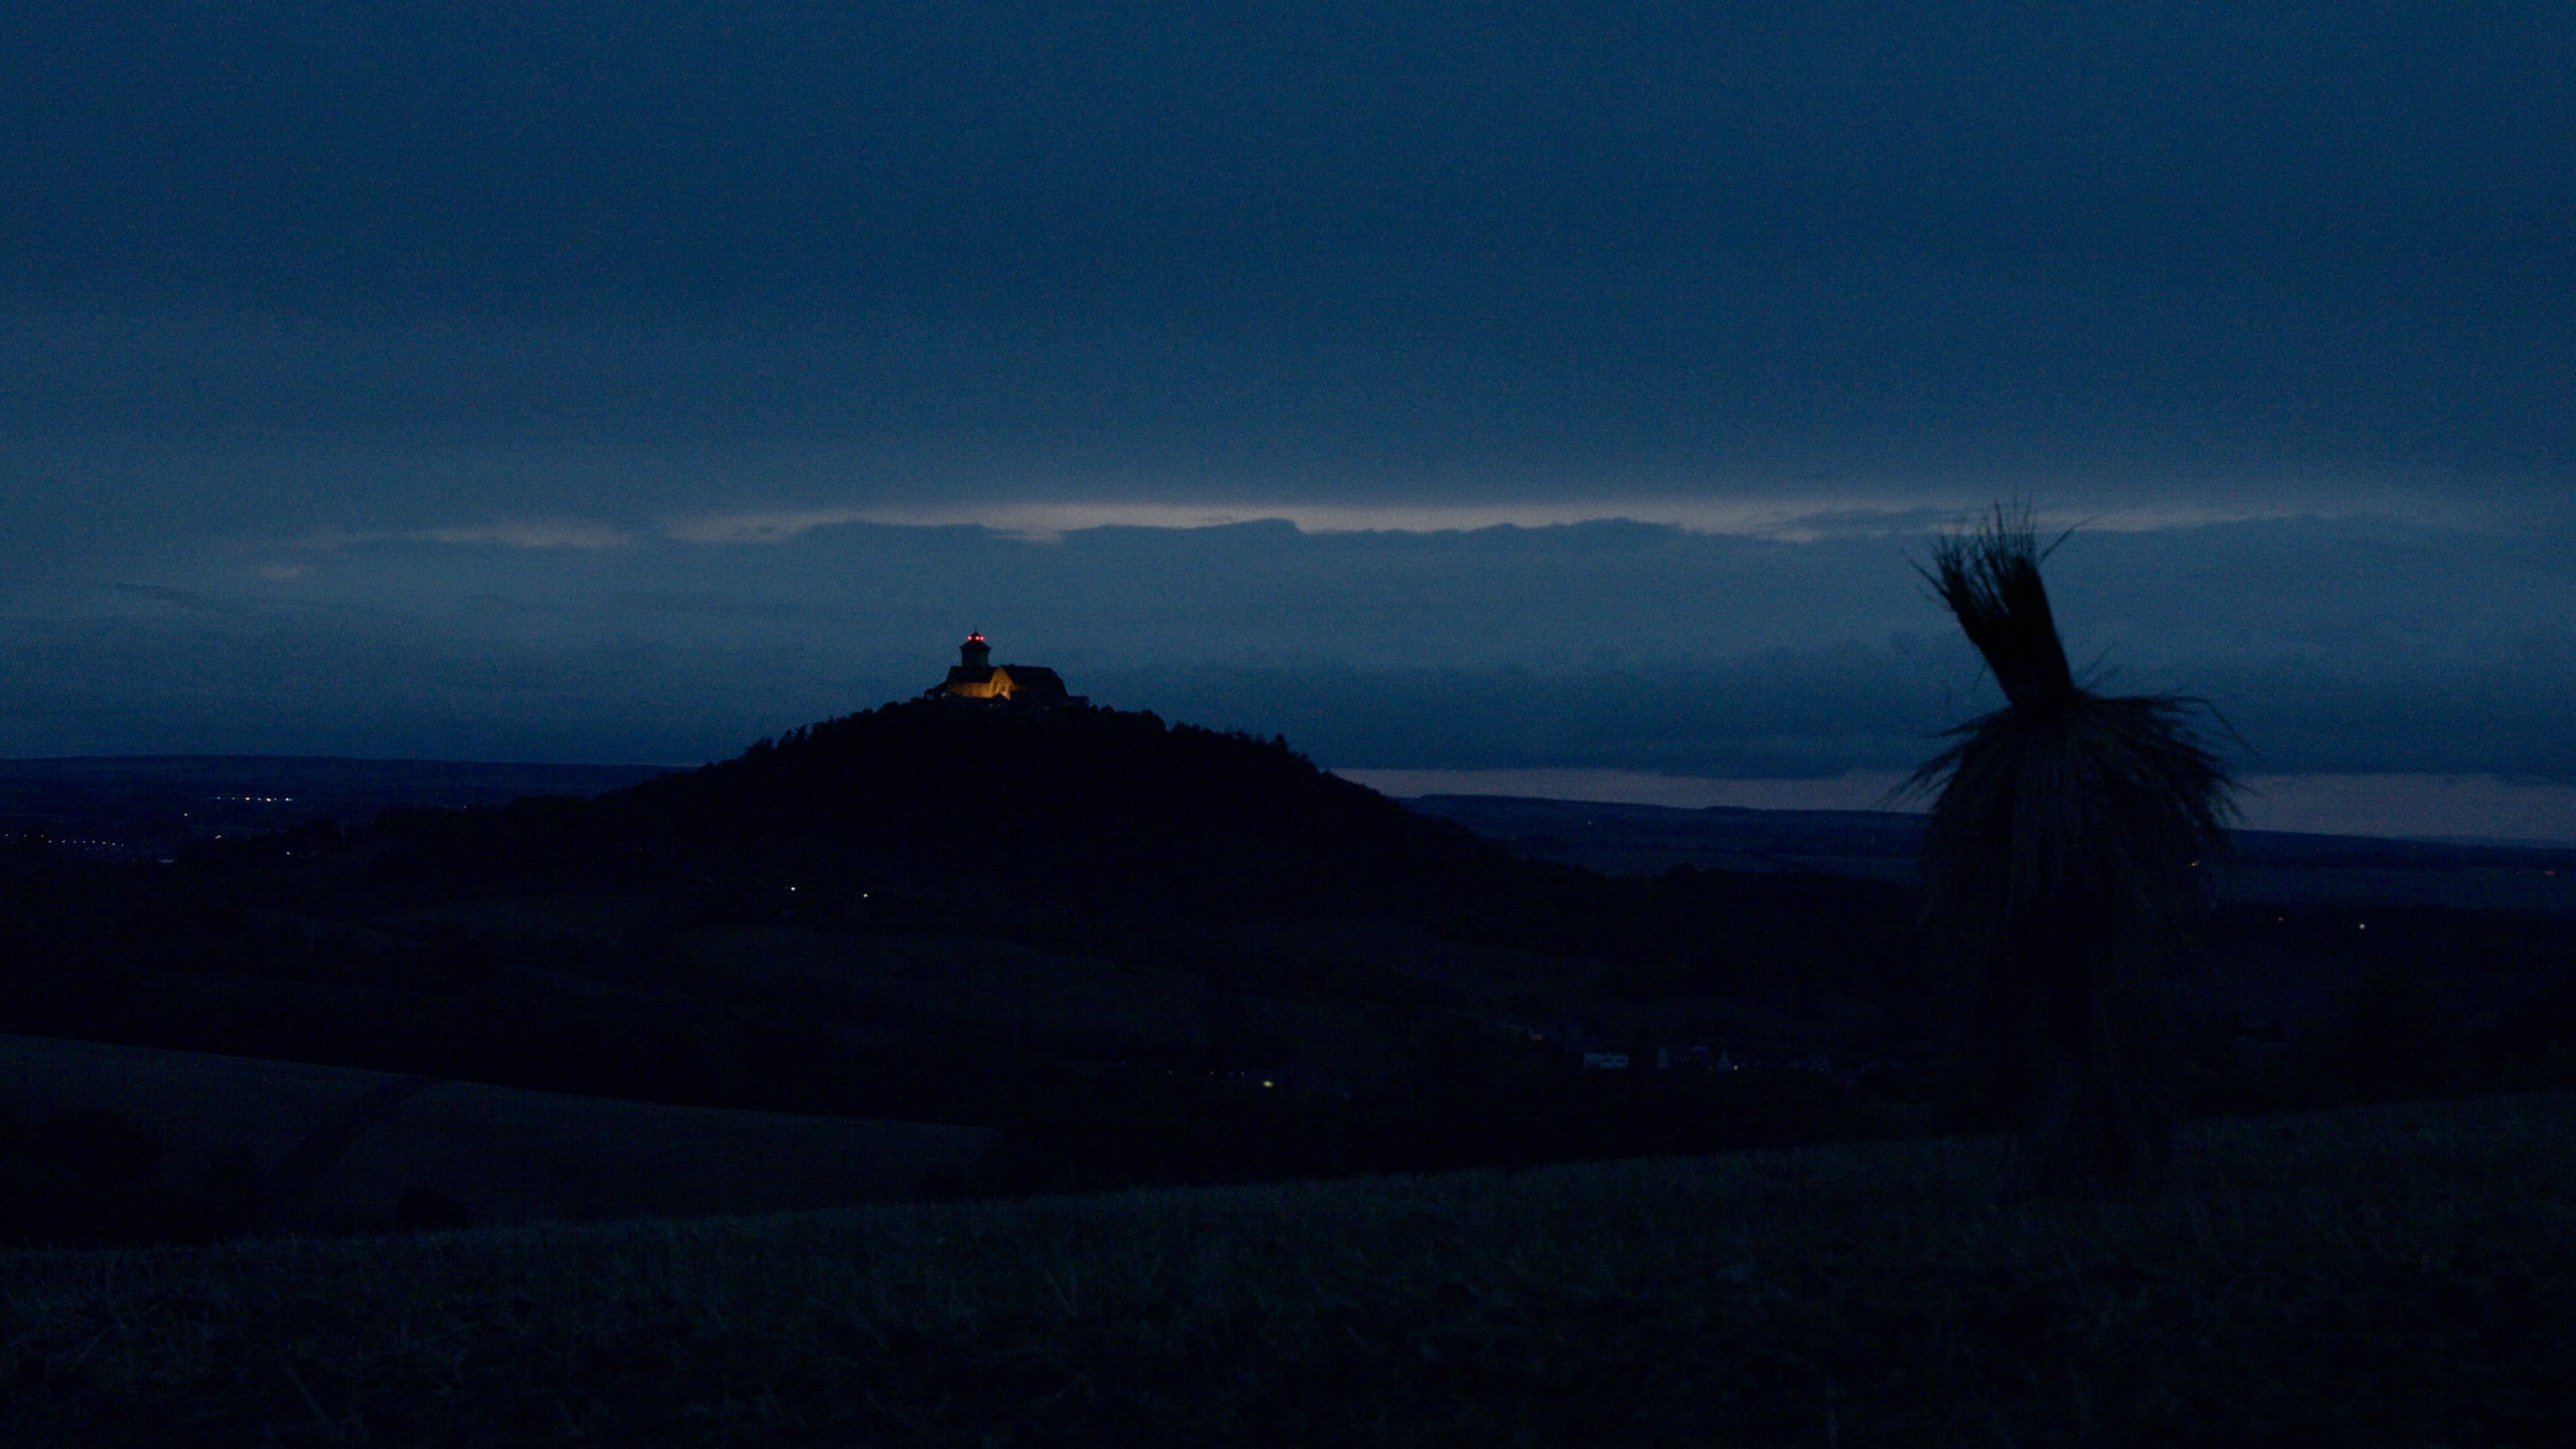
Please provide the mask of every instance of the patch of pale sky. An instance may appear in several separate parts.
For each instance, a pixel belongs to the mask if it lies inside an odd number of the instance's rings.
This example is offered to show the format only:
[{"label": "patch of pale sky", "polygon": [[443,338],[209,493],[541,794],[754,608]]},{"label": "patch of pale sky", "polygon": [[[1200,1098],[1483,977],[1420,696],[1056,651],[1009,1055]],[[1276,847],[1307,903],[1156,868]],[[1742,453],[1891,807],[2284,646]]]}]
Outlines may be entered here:
[{"label": "patch of pale sky", "polygon": [[636,541],[634,533],[608,525],[582,521],[510,521],[483,527],[437,529],[413,536],[422,540],[449,543],[497,543],[516,548],[569,548],[592,549],[625,547]]},{"label": "patch of pale sky", "polygon": [[[336,529],[318,530],[302,540],[304,547],[325,551],[372,543],[399,542],[462,545],[496,545],[519,549],[612,549],[629,547],[639,541],[638,533],[606,523],[579,519],[507,519],[487,524],[454,526],[417,530],[352,531]],[[270,566],[259,569],[263,577],[293,578],[302,570],[288,566]]]},{"label": "patch of pale sky", "polygon": [[[1581,500],[1453,504],[1300,502],[1224,504],[1153,501],[992,502],[955,505],[894,505],[743,512],[672,519],[661,528],[668,538],[705,545],[785,542],[815,529],[861,523],[915,527],[972,526],[1032,541],[1055,541],[1070,533],[1105,527],[1193,529],[1282,520],[1306,533],[1467,531],[1502,526],[1533,528],[1611,521],[1675,526],[1691,532],[1809,542],[1825,538],[1923,531],[1969,516],[1982,504],[1963,500],[1944,507],[1913,500],[1901,505],[1874,499],[1804,497],[1792,499],[1670,498],[1612,502]],[[2042,509],[2041,525],[2132,533],[2215,523],[2323,515],[2307,506],[2167,504],[2093,511]]]}]

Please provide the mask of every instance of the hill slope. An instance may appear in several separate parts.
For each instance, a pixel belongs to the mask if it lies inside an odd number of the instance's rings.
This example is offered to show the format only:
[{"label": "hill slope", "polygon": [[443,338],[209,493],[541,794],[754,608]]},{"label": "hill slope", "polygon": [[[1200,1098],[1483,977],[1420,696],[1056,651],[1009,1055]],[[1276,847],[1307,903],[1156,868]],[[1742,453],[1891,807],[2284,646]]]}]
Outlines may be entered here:
[{"label": "hill slope", "polygon": [[[601,795],[455,810],[397,810],[355,829],[330,820],[258,838],[198,842],[167,867],[0,852],[0,1030],[269,1058],[670,1104],[937,1122],[1001,1130],[978,1185],[996,1190],[1310,1175],[1682,1150],[1884,1129],[1881,1112],[1851,1095],[1852,1059],[1901,1053],[1924,1018],[1906,1008],[1906,898],[1882,883],[1694,873],[1625,882],[1511,853],[1318,770],[1285,746],[1101,709],[1012,714],[909,703],[815,725],[719,764]],[[1800,1067],[1785,1078],[1583,1073],[1584,1051],[1649,1060],[1665,1044]],[[1846,1063],[1846,1080],[1804,1070],[1824,1052]]]},{"label": "hill slope", "polygon": [[[0,1035],[0,1102],[28,1118],[59,1112],[111,1112],[158,1138],[157,1185],[183,1192],[221,1171],[227,1154],[242,1154],[264,1187],[252,1225],[275,1231],[397,1221],[406,1195],[426,1192],[479,1225],[538,1219],[767,1211],[910,1199],[931,1174],[965,1175],[989,1144],[990,1132],[909,1123],[667,1106],[218,1055]],[[21,1218],[35,1215],[24,1201],[7,1204]],[[91,1224],[47,1224],[79,1234]]]},{"label": "hill slope", "polygon": [[1459,900],[1502,900],[1540,880],[1569,884],[1579,873],[1518,860],[1492,843],[1322,771],[1285,745],[1114,710],[1002,711],[913,700],[799,729],[728,761],[643,782],[587,802],[551,800],[411,821],[392,872],[415,871],[457,884],[583,885],[695,875],[758,876],[779,887],[979,881],[1010,892],[1095,907],[1127,907],[1200,914],[1440,913]]}]

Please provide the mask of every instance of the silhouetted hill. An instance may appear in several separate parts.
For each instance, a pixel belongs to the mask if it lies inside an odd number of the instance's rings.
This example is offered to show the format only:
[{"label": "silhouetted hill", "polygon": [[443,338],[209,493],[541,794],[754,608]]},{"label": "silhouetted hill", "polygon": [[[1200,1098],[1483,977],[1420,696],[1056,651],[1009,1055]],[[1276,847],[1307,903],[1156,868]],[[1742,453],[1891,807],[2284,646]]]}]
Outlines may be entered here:
[{"label": "silhouetted hill", "polygon": [[282,1060],[669,1104],[902,1119],[995,1129],[974,1183],[992,1189],[1308,1175],[1665,1151],[1881,1130],[1921,1045],[1903,890],[1878,882],[1688,870],[1630,880],[1532,859],[1323,772],[1284,744],[1107,710],[1001,711],[907,702],[800,729],[721,763],[597,795],[317,820],[267,834],[198,839],[172,856],[109,864],[30,843],[0,854],[0,1031]]},{"label": "silhouetted hill", "polygon": [[[1323,771],[1285,744],[1113,710],[993,711],[913,700],[795,730],[732,759],[585,800],[527,799],[500,809],[398,813],[382,821],[377,885],[424,896],[637,890],[744,922],[780,920],[985,935],[1134,956],[1134,939],[1109,943],[1073,924],[1113,919],[1168,935],[1171,921],[1361,918],[1394,923],[1440,938],[1578,961],[1588,987],[1632,998],[1825,990],[1887,1000],[1912,996],[1906,892],[1891,884],[1809,875],[1684,869],[1646,878],[1615,878],[1578,866],[1535,859]],[[1183,969],[1299,994],[1421,1001],[1408,948],[1382,943],[1323,965],[1280,966],[1278,948],[1212,948],[1201,935]],[[1492,993],[1451,979],[1441,998],[1463,1007]],[[1173,965],[1169,946],[1148,953]]]},{"label": "silhouetted hill", "polygon": [[[323,818],[113,862],[29,838],[0,851],[0,1032],[177,1049],[687,1106],[910,1120],[992,1129],[995,1146],[963,1186],[1000,1191],[1523,1163],[1901,1130],[1936,1042],[1939,992],[1918,964],[1907,885],[1834,873],[1856,832],[1883,852],[1907,822],[1638,817],[1614,807],[1485,806],[1490,840],[1321,771],[1286,745],[1108,710],[1002,711],[907,702],[806,727],[724,762],[598,794]],[[2194,1034],[2195,1111],[2565,1080],[2575,1014],[2569,918],[2485,911],[2234,907],[2219,914],[2206,987],[2186,1005]],[[1764,848],[1618,875],[1519,852],[1640,837]]]},{"label": "silhouetted hill", "polygon": [[1585,873],[1522,859],[1460,826],[1426,817],[1319,768],[1282,742],[1164,722],[1153,714],[1097,709],[994,711],[915,700],[813,725],[696,771],[660,777],[589,801],[530,799],[502,809],[415,815],[388,823],[400,846],[380,869],[387,875],[524,889],[740,876],[777,890],[981,882],[1009,893],[1091,908],[1136,908],[1196,915],[1386,913],[1441,916],[1464,902],[1506,899],[1535,887],[1561,892]]}]

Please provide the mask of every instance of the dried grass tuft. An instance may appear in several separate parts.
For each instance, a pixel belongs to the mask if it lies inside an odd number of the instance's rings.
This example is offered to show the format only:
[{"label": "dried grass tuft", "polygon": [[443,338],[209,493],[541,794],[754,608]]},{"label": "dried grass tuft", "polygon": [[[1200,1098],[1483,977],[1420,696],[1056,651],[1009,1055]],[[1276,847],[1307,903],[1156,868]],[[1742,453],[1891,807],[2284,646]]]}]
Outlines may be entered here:
[{"label": "dried grass tuft", "polygon": [[1957,742],[1915,773],[1913,788],[1934,790],[1923,857],[1925,927],[1960,1002],[1949,1055],[1948,1106],[1962,1123],[2005,1127],[2022,1133],[2021,1178],[2034,1189],[2110,1186],[2136,1179],[2167,1157],[2174,1126],[2160,985],[2193,946],[2206,903],[2197,864],[2222,849],[2234,782],[2198,725],[2210,712],[2203,702],[2173,695],[2104,696],[2080,685],[2069,666],[2040,573],[2042,558],[2027,512],[1999,506],[1977,529],[1941,540],[1924,574],[1986,660],[2009,703],[1950,732]]}]

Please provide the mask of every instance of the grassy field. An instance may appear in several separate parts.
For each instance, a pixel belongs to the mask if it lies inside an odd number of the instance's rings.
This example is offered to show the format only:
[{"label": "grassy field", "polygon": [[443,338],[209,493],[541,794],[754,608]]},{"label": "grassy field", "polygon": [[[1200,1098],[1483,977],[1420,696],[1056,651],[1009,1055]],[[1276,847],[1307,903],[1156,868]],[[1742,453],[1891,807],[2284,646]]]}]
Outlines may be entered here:
[{"label": "grassy field", "polygon": [[2182,1181],[2132,1200],[1999,1203],[1993,1142],[1929,1141],[1414,1179],[851,1210],[829,1214],[0,1257],[0,1440],[14,1444],[1817,1444],[2547,1444],[2576,1432],[2576,1096],[2545,1095],[2242,1120],[2197,1131]]},{"label": "grassy field", "polygon": [[30,1116],[55,1108],[109,1109],[162,1137],[164,1179],[183,1184],[202,1176],[218,1153],[240,1149],[273,1174],[270,1213],[283,1224],[318,1226],[387,1220],[408,1191],[431,1189],[484,1224],[544,1219],[784,1210],[910,1198],[930,1173],[970,1170],[993,1136],[985,1129],[652,1104],[210,1054],[0,1035],[0,1101]]}]

